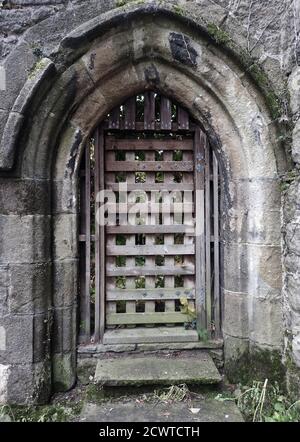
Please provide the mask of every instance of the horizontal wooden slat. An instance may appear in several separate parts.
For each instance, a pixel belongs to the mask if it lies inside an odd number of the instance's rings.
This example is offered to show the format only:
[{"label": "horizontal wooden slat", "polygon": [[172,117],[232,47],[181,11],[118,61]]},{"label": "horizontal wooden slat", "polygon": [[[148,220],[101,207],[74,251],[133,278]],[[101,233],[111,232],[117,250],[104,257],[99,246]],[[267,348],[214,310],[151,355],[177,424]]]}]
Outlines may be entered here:
[{"label": "horizontal wooden slat", "polygon": [[194,266],[190,265],[189,266],[185,265],[178,265],[176,266],[161,266],[151,267],[147,266],[125,267],[115,267],[107,266],[106,271],[106,276],[133,276],[156,275],[194,275]]},{"label": "horizontal wooden slat", "polygon": [[191,255],[195,253],[195,248],[193,244],[189,244],[187,245],[153,245],[149,246],[145,245],[127,246],[128,245],[120,246],[114,245],[116,246],[106,245],[106,251],[108,256],[143,255],[147,256],[156,255]]},{"label": "horizontal wooden slat", "polygon": [[191,139],[179,140],[175,139],[139,139],[141,140],[133,139],[117,139],[113,137],[106,137],[106,149],[109,150],[158,150],[193,150],[193,140]]},{"label": "horizontal wooden slat", "polygon": [[162,172],[166,171],[181,172],[189,172],[193,171],[194,165],[193,161],[106,161],[106,171],[110,172],[125,171],[157,171]]},{"label": "horizontal wooden slat", "polygon": [[148,203],[106,203],[105,207],[109,213],[127,213],[130,211],[131,214],[138,213],[175,213],[193,213],[194,209],[194,203],[175,203],[171,204],[165,203]]},{"label": "horizontal wooden slat", "polygon": [[109,234],[151,234],[184,233],[191,235],[194,231],[191,226],[186,225],[182,224],[172,224],[170,225],[137,225],[139,226],[131,225],[109,226],[106,227],[106,233]]},{"label": "horizontal wooden slat", "polygon": [[170,183],[166,184],[162,183],[127,183],[123,182],[119,183],[112,183],[108,182],[105,189],[115,191],[120,191],[120,189],[124,191],[126,184],[126,191],[140,191],[142,190],[148,192],[155,191],[159,192],[169,191],[167,192],[174,191],[193,191],[194,187],[193,183]]},{"label": "horizontal wooden slat", "polygon": [[190,316],[177,312],[172,312],[168,313],[160,312],[156,312],[154,313],[117,313],[107,314],[106,319],[107,325],[133,324],[144,324],[149,323],[153,324],[160,323],[178,323],[191,322]]},{"label": "horizontal wooden slat", "polygon": [[[180,127],[179,127],[177,123],[172,123],[170,131],[168,128],[167,132],[171,132],[169,131],[176,132],[178,131],[187,133],[186,129],[184,132]],[[137,131],[144,132],[145,130],[144,126],[144,122],[142,122],[136,121],[135,126],[135,130]],[[155,131],[164,132],[166,131],[162,130],[159,122],[155,122]],[[194,131],[198,127],[193,123],[191,123],[188,131],[189,133]],[[125,126],[124,121],[120,121],[120,130],[126,130]],[[106,123],[107,122],[103,123],[103,128],[106,129],[108,128],[108,124]]]},{"label": "horizontal wooden slat", "polygon": [[169,299],[180,299],[180,297],[184,297],[190,299],[195,299],[195,288],[190,288],[181,287],[177,288],[147,288],[141,289],[107,289],[107,301],[130,300],[159,300],[163,301]]},{"label": "horizontal wooden slat", "polygon": [[[172,228],[172,225],[168,226],[160,225],[156,225],[158,226],[152,226],[152,227],[156,228],[155,233],[165,233],[164,231],[160,231],[160,227],[168,227]],[[138,234],[139,233],[143,233],[138,230],[138,227],[144,227],[142,226],[129,226],[133,228],[132,232],[128,232],[131,233],[133,233],[134,232]],[[80,234],[79,237],[79,241],[81,242],[85,242],[86,238],[85,234]],[[115,228],[117,229],[118,228],[122,226],[107,226],[106,229]],[[95,241],[95,235],[91,235],[91,241]],[[210,242],[214,242],[214,238],[213,234],[210,238]],[[189,232],[185,234],[187,235],[191,235],[193,234]],[[117,231],[114,233],[125,233],[123,232],[117,232]],[[181,226],[185,226],[183,225],[178,225]],[[128,226],[123,226],[126,227],[130,227]],[[174,232],[177,233],[181,233],[179,232]],[[152,230],[151,232],[148,233],[152,233]],[[191,226],[186,226],[189,227]]]}]

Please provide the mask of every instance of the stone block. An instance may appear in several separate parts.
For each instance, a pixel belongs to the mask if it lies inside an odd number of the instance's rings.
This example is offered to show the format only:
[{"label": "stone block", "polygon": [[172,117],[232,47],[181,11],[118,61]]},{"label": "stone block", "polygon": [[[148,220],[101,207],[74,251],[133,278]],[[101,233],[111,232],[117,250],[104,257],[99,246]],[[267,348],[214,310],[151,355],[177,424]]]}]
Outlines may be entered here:
[{"label": "stone block", "polygon": [[0,364],[0,405],[5,405],[7,402],[8,378],[9,380],[10,370],[10,366],[8,365]]},{"label": "stone block", "polygon": [[1,319],[1,324],[5,330],[6,340],[6,350],[0,350],[0,363],[29,363],[33,361],[33,319],[32,315],[24,316],[9,315]]},{"label": "stone block", "polygon": [[280,348],[283,344],[283,321],[282,300],[275,300],[271,301],[264,299],[259,299],[253,298],[253,309],[251,329],[252,329],[251,340],[259,346],[267,346]]},{"label": "stone block", "polygon": [[222,221],[222,233],[223,237],[226,241],[239,242],[244,242],[258,244],[263,244],[280,245],[281,233],[281,214],[280,210],[281,204],[281,199],[279,181],[276,179],[269,179],[240,180],[234,180],[231,184],[231,200],[228,200],[229,195],[224,195],[224,199]]},{"label": "stone block", "polygon": [[8,391],[7,398],[8,403],[19,405],[26,405],[45,403],[49,400],[50,394],[50,366],[42,362],[35,364],[20,364],[12,365],[10,371],[7,388]]},{"label": "stone block", "polygon": [[71,306],[66,308],[55,309],[53,313],[52,343],[52,348],[55,353],[64,352],[68,352],[75,351],[76,343],[76,306]]},{"label": "stone block", "polygon": [[51,276],[51,263],[44,263],[40,264],[10,264],[11,280],[9,302],[9,308],[10,312],[15,314],[42,313],[46,311],[51,304],[51,291],[52,287]]},{"label": "stone block", "polygon": [[269,246],[245,244],[224,243],[224,288],[229,291],[247,293],[257,297],[278,297],[282,284],[281,248],[277,246]]},{"label": "stone block", "polygon": [[54,353],[52,357],[52,362],[53,384],[53,388],[55,392],[66,391],[73,387],[73,386],[76,381],[76,361],[75,352],[69,352],[67,353]]},{"label": "stone block", "polygon": [[300,314],[300,289],[299,291],[300,283],[300,270],[296,273],[286,273],[285,276],[285,289],[288,296],[288,298],[289,304],[292,309]]},{"label": "stone block", "polygon": [[10,272],[9,266],[1,266],[0,264],[0,317],[2,317],[8,314],[9,310],[9,297],[10,277],[11,273]]},{"label": "stone block", "polygon": [[8,214],[25,215],[46,214],[50,214],[49,186],[48,181],[34,180],[27,180],[0,178],[0,208],[1,214],[8,215]]},{"label": "stone block", "polygon": [[225,333],[233,337],[240,338],[247,338],[249,335],[249,320],[248,316],[249,308],[249,299],[247,294],[243,293],[239,293],[231,292],[224,290],[224,312],[223,329]]},{"label": "stone block", "polygon": [[76,215],[72,214],[62,214],[54,217],[54,257],[59,260],[76,258],[78,253],[77,246],[77,219]]},{"label": "stone block", "polygon": [[28,215],[24,216],[12,215],[0,215],[0,235],[1,239],[0,246],[0,264],[9,262],[14,263],[19,263],[42,262],[48,260],[50,256],[50,216],[35,215],[35,216]]},{"label": "stone block", "polygon": [[78,260],[74,259],[72,260],[54,261],[54,271],[53,275],[54,279],[53,286],[53,303],[56,308],[65,307],[69,307],[73,305],[77,302],[78,292]]}]

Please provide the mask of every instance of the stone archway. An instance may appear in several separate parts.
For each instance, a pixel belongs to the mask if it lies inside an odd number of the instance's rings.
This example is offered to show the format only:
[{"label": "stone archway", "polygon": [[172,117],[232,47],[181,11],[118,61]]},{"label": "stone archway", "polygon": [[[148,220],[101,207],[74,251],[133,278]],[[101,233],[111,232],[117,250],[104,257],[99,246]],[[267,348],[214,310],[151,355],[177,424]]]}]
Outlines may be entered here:
[{"label": "stone archway", "polygon": [[[30,117],[23,128],[23,152],[17,166],[21,176],[28,180],[43,182],[46,203],[42,216],[33,219],[41,233],[32,246],[33,255],[39,242],[43,245],[39,251],[47,263],[47,271],[52,273],[52,294],[46,280],[41,281],[37,296],[44,297],[45,305],[40,315],[42,320],[51,312],[48,323],[53,321],[51,352],[48,348],[38,349],[41,338],[37,336],[37,348],[31,349],[37,374],[27,390],[32,391],[37,383],[37,398],[44,387],[49,387],[49,353],[51,357],[53,386],[57,389],[68,389],[74,384],[76,360],[76,311],[78,254],[77,245],[77,172],[85,143],[93,129],[116,104],[130,96],[153,87],[182,104],[206,132],[220,162],[223,177],[222,214],[224,276],[223,280],[225,363],[229,375],[236,376],[235,368],[242,368],[239,364],[252,358],[253,370],[268,366],[272,360],[280,361],[283,342],[283,316],[281,298],[280,201],[277,174],[285,169],[285,158],[276,140],[276,129],[263,95],[234,59],[216,47],[204,31],[189,26],[179,17],[157,9],[155,22],[147,10],[133,8],[124,21],[118,14],[89,22],[64,39],[53,61],[42,60],[37,73],[40,95],[35,94],[38,87],[34,87]],[[53,248],[51,253],[46,237],[53,227]],[[13,160],[13,145],[7,160],[8,166]],[[51,333],[44,325],[44,334]]]}]

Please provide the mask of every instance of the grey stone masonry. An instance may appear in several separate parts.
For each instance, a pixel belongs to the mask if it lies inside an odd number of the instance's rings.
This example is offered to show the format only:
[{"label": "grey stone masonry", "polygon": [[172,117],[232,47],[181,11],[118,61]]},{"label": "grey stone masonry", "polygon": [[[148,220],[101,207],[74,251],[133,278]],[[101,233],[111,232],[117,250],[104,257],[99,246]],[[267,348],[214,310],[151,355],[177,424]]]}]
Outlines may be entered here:
[{"label": "grey stone masonry", "polygon": [[299,397],[300,389],[300,37],[300,7],[298,1],[218,0],[0,0],[0,403],[45,403],[53,391],[66,391],[76,382],[76,357],[78,330],[79,269],[78,262],[78,170],[85,144],[94,129],[114,106],[145,90],[154,89],[179,102],[205,131],[221,165],[221,268],[222,322],[225,371],[231,381],[237,382],[268,377],[285,383],[291,396]]}]

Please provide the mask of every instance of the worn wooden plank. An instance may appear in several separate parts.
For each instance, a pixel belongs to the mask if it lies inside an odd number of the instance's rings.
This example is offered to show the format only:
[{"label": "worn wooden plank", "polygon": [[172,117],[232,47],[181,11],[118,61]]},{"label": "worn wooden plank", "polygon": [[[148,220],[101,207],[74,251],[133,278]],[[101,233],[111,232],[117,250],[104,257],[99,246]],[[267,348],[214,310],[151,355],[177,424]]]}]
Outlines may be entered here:
[{"label": "worn wooden plank", "polygon": [[91,271],[91,214],[90,209],[91,197],[90,166],[91,168],[90,159],[90,148],[88,143],[85,149],[85,168],[86,172],[85,183],[85,225],[86,229],[85,236],[86,234],[85,249],[85,313],[85,328],[86,342],[90,342],[90,316],[91,312],[90,305],[90,293]]},{"label": "worn wooden plank", "polygon": [[[135,300],[126,302],[126,313],[128,314],[132,313],[133,315],[136,311],[136,304]],[[135,235],[130,235],[126,237],[126,249],[132,247],[130,248],[135,248]],[[135,277],[126,277],[126,289],[135,289]],[[126,267],[131,268],[135,266],[135,256],[127,256],[126,259]],[[126,162],[133,161],[135,157],[135,152],[126,152]],[[127,180],[130,184],[135,182],[135,174],[131,173],[127,173]],[[136,214],[128,214],[128,222],[131,224],[136,224],[135,219]],[[128,194],[128,203],[135,203],[135,194]]]},{"label": "worn wooden plank", "polygon": [[117,314],[109,313],[107,315],[107,324],[110,325],[133,324],[133,325],[150,323],[148,324],[169,323],[181,323],[190,322],[190,318],[186,315],[179,312],[168,313],[162,312],[156,312],[154,313],[115,313]]},{"label": "worn wooden plank", "polygon": [[126,246],[111,245],[107,244],[106,248],[106,252],[108,256],[142,255],[148,256],[151,255],[180,255],[195,254],[195,248],[194,244],[184,245],[156,245],[150,246],[146,245]]},{"label": "worn wooden plank", "polygon": [[[171,129],[172,132],[178,132],[181,134],[185,134],[185,130],[179,128],[177,122],[172,122]],[[136,121],[135,126],[135,130],[140,131],[144,131],[144,122],[142,122]],[[193,132],[197,129],[197,125],[193,123],[190,122],[190,126],[188,132]],[[160,122],[156,122],[155,125],[155,131],[164,131],[161,127]],[[120,121],[120,130],[125,130],[125,126],[123,121]],[[103,125],[105,130],[108,128],[108,124],[104,122]],[[165,130],[169,131],[169,128]]]},{"label": "worn wooden plank", "polygon": [[[95,295],[95,333],[94,338],[96,342],[102,340],[104,332],[105,322],[105,250],[104,229],[102,225],[101,227],[95,218]],[[95,194],[97,194],[100,190],[104,188],[104,172],[103,168],[104,164],[104,139],[103,128],[101,127],[96,129],[95,134],[95,182],[94,180],[95,188]],[[95,217],[99,208],[99,204],[96,200],[95,205]]]},{"label": "worn wooden plank", "polygon": [[168,130],[172,128],[172,112],[171,101],[167,98],[163,96],[161,96],[160,113],[160,117],[161,129],[166,130]]},{"label": "worn wooden plank", "polygon": [[194,275],[195,271],[194,265],[187,265],[183,264],[174,266],[175,265],[166,266],[168,265],[161,266],[149,265],[142,266],[124,267],[106,266],[106,276],[141,276],[150,275],[148,276],[163,275],[171,276],[178,275]]},{"label": "worn wooden plank", "polygon": [[135,129],[136,115],[136,98],[135,96],[130,98],[126,101],[124,105],[125,111],[125,129],[131,129],[131,130]]},{"label": "worn wooden plank", "polygon": [[[194,221],[192,214],[184,213],[184,222],[185,226],[193,231]],[[195,276],[184,276],[184,286],[190,289],[195,287]],[[195,260],[195,256],[189,255],[184,255],[184,266],[194,266]],[[194,183],[194,178],[193,174],[189,174],[185,173],[183,176],[183,183]],[[190,235],[184,235],[184,244],[188,245],[189,244],[195,244],[195,238]],[[189,160],[194,159],[194,152],[183,152],[183,160]],[[189,202],[194,199],[194,195],[185,192],[183,195],[184,202]],[[195,308],[195,304],[194,300],[189,300],[188,303],[191,309]]]},{"label": "worn wooden plank", "polygon": [[189,128],[189,115],[187,111],[180,106],[178,106],[177,111],[177,116],[178,128],[181,129],[188,130]]},{"label": "worn wooden plank", "polygon": [[219,201],[218,182],[219,178],[218,167],[218,162],[215,153],[213,153],[213,198],[214,228],[214,311],[215,333],[215,337],[220,337],[221,333],[220,316],[220,278],[219,255]]},{"label": "worn wooden plank", "polygon": [[144,93],[144,129],[147,130],[154,130],[155,128],[155,93],[151,91],[149,91]]},{"label": "worn wooden plank", "polygon": [[193,139],[185,139],[181,140],[169,138],[170,139],[159,139],[155,138],[143,139],[119,139],[112,136],[107,136],[106,141],[106,150],[127,150],[125,151],[134,150],[143,151],[176,150],[193,150]]},{"label": "worn wooden plank", "polygon": [[118,106],[111,110],[109,117],[108,126],[111,129],[119,129],[120,127],[120,107]]},{"label": "worn wooden plank", "polygon": [[[163,214],[163,224],[167,226],[174,224],[174,217],[171,213]],[[165,274],[164,283],[165,288],[174,288],[174,275],[170,276]],[[174,245],[174,234],[164,234],[164,243],[167,248],[170,245]],[[165,302],[165,312],[175,312],[175,300],[170,300]],[[174,256],[165,256],[165,262],[164,262],[166,266],[174,266]],[[165,183],[168,184],[173,180],[174,176],[172,173],[165,173],[164,178]],[[167,162],[171,161],[173,156],[173,152],[168,151],[164,153],[164,161]],[[171,201],[171,198],[168,192],[163,198],[167,198],[167,201],[170,205]],[[174,324],[169,323],[168,326],[173,326]],[[166,201],[166,199],[163,200]]]},{"label": "worn wooden plank", "polygon": [[107,289],[107,301],[128,300],[145,300],[143,301],[152,300],[173,300],[178,299],[183,296],[189,299],[195,299],[195,288],[185,288],[187,287],[176,288],[161,288],[127,289]]},{"label": "worn wooden plank", "polygon": [[193,191],[193,184],[183,183],[169,183],[167,187],[164,183],[154,183],[150,185],[149,183],[136,183],[132,184],[128,183],[119,183],[107,182],[106,187],[109,190],[116,191],[120,191],[120,184],[126,184],[127,191],[139,191],[143,190],[147,192],[151,192],[157,191],[155,192],[176,191]]},{"label": "worn wooden plank", "polygon": [[179,171],[188,172],[192,172],[194,168],[194,163],[191,161],[106,161],[106,170],[109,171],[166,171],[181,172]]},{"label": "worn wooden plank", "polygon": [[130,212],[131,214],[138,213],[145,213],[143,214],[152,213],[188,213],[193,213],[194,209],[194,203],[170,203],[172,204],[164,203],[152,203],[154,202],[142,203],[129,202],[127,203],[106,203],[106,207],[109,213],[113,214],[116,210],[120,213],[126,213]]},{"label": "worn wooden plank", "polygon": [[195,282],[196,288],[196,300],[197,322],[199,328],[206,328],[205,296],[205,249],[204,226],[204,154],[205,136],[203,132],[198,128],[195,133],[195,178],[196,206],[196,211],[197,215],[196,219],[195,256],[195,264],[196,278]]},{"label": "worn wooden plank", "polygon": [[[186,225],[181,224],[161,225],[152,225],[146,224],[148,225],[140,225],[134,226],[136,225],[108,226],[106,228],[106,233],[109,234],[131,234],[129,233],[136,234],[166,234],[185,233],[187,229]],[[189,234],[193,234],[189,228],[188,230]],[[82,239],[80,240],[84,241],[84,235],[81,235]]]},{"label": "worn wooden plank", "polygon": [[208,144],[206,138],[204,141],[205,169],[205,259],[206,281],[206,313],[207,331],[210,338],[211,326],[211,310],[212,306],[211,301],[211,245],[210,241],[211,227],[211,206],[210,183],[210,153]]}]

